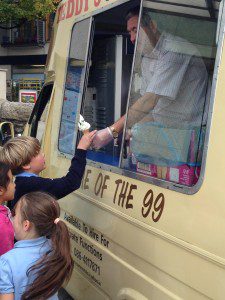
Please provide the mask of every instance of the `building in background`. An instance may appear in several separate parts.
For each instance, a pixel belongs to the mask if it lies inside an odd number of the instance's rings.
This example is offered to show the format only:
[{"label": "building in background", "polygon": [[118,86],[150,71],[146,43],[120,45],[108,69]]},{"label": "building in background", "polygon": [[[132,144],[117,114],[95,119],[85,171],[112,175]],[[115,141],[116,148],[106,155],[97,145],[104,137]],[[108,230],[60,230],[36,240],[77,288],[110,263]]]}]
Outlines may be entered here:
[{"label": "building in background", "polygon": [[27,89],[32,95],[32,91],[36,91],[37,96],[44,82],[44,68],[48,51],[52,27],[54,19],[54,14],[51,14],[45,21],[39,20],[24,22],[20,27],[14,27],[7,24],[10,29],[6,29],[0,28],[0,69],[7,69],[7,100],[14,101],[34,101],[35,97],[20,97],[21,94],[25,95]]}]

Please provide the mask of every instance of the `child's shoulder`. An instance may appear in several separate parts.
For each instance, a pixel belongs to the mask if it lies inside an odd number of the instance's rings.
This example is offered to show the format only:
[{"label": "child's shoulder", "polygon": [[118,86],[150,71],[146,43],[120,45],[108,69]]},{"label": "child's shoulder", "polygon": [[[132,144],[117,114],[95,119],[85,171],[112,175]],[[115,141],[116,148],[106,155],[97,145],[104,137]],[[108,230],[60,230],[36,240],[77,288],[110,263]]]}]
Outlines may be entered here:
[{"label": "child's shoulder", "polygon": [[15,255],[17,252],[15,248],[14,248],[10,250],[4,254],[0,256],[0,264],[1,266],[10,264],[11,261],[14,256],[15,258]]},{"label": "child's shoulder", "polygon": [[32,173],[26,172],[28,171],[24,171],[20,173],[15,176],[17,180],[18,179],[22,179],[35,178],[39,178],[39,175]]},{"label": "child's shoulder", "polygon": [[7,256],[6,255],[8,252],[0,256],[0,270],[4,270],[4,269],[8,268],[9,263],[8,262]]},{"label": "child's shoulder", "polygon": [[40,184],[46,180],[47,179],[39,176],[32,175],[34,176],[18,176],[20,175],[16,176],[16,181],[15,179],[16,187],[17,189],[19,185],[21,187],[23,187],[24,183],[26,186],[30,184],[31,185]]},{"label": "child's shoulder", "polygon": [[27,258],[27,254],[24,258],[24,253],[21,251],[19,251],[23,249],[19,249],[13,248],[1,256],[0,257],[0,271],[1,269],[3,273],[10,274],[10,273],[17,274],[19,270],[22,270],[24,265],[24,260],[28,259]]},{"label": "child's shoulder", "polygon": [[1,224],[3,222],[5,222],[5,220],[9,220],[10,211],[9,208],[3,205],[0,205],[0,220]]},{"label": "child's shoulder", "polygon": [[4,205],[0,205],[0,212],[6,212],[10,209],[8,207]]},{"label": "child's shoulder", "polygon": [[24,172],[24,173],[17,175],[16,176],[16,181],[42,181],[46,179],[50,179],[49,178],[45,178],[35,174],[31,174]]}]

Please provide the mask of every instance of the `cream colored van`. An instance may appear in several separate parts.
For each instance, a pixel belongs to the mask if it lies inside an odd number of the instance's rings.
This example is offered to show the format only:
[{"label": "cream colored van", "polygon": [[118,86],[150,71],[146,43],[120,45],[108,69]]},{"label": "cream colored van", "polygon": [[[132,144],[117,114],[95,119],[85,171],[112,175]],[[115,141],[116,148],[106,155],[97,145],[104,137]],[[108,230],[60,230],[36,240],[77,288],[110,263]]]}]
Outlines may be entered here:
[{"label": "cream colored van", "polygon": [[[78,121],[81,113],[93,129],[101,130],[111,125],[123,115],[127,116],[123,132],[112,142],[98,150],[90,149],[87,153],[87,164],[81,188],[60,201],[62,211],[61,217],[69,227],[75,267],[72,278],[65,289],[75,299],[99,300],[104,299],[137,300],[192,299],[225,299],[225,96],[225,59],[224,46],[225,9],[223,0],[145,0],[141,1],[107,0],[65,0],[60,3],[56,16],[50,51],[46,68],[46,81],[26,128],[25,133],[40,138],[46,157],[47,167],[42,176],[59,177],[67,172],[77,142],[81,134],[78,130]],[[146,92],[153,88],[153,80],[163,106],[163,97],[169,104],[185,90],[185,95],[179,97],[182,104],[185,97],[186,103],[180,111],[181,117],[168,110],[169,122],[140,121],[129,127],[129,112],[134,102],[143,95],[143,84]],[[138,5],[140,6],[138,37],[134,46],[130,41],[126,21],[127,12]],[[148,18],[154,23],[160,38],[154,50],[145,49],[148,42],[142,38],[142,25]],[[157,59],[161,55],[168,58],[163,64]],[[148,68],[159,74],[155,81],[156,75],[148,73]],[[197,110],[200,101],[203,107]]]}]

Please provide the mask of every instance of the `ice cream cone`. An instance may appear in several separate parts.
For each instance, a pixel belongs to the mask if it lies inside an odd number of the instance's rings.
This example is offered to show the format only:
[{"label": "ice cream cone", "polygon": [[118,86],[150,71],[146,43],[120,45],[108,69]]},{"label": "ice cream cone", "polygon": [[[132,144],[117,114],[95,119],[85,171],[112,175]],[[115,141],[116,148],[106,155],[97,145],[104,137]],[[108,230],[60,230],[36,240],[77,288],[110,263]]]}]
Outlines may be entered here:
[{"label": "ice cream cone", "polygon": [[89,129],[84,130],[82,132],[83,134],[87,134],[90,133]]},{"label": "ice cream cone", "polygon": [[88,134],[89,132],[90,127],[91,127],[89,123],[87,121],[86,123],[84,119],[80,114],[80,118],[78,124],[78,128],[81,132],[82,131],[83,134]]}]

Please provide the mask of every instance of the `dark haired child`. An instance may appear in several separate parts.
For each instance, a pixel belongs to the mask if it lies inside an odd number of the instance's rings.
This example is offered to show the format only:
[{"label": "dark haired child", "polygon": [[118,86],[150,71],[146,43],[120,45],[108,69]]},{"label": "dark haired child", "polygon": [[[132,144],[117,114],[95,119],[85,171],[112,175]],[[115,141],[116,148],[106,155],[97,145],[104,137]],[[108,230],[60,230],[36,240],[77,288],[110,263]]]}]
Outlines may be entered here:
[{"label": "dark haired child", "polygon": [[70,279],[74,264],[70,251],[70,242],[69,233],[66,225],[63,221],[59,219],[60,213],[60,208],[58,202],[50,195],[40,192],[34,192],[22,196],[15,207],[15,214],[13,220],[13,225],[15,232],[15,237],[17,240],[13,249],[0,257],[0,299],[5,300],[29,300],[33,299],[44,300],[49,299],[54,300],[58,299],[57,293],[61,286]]},{"label": "dark haired child", "polygon": [[14,196],[15,189],[15,185],[13,181],[13,178],[12,173],[8,165],[4,164],[5,163],[0,162],[0,256],[13,248],[14,244],[14,232],[11,219],[11,215],[10,211],[3,203],[8,201],[13,200]]}]

